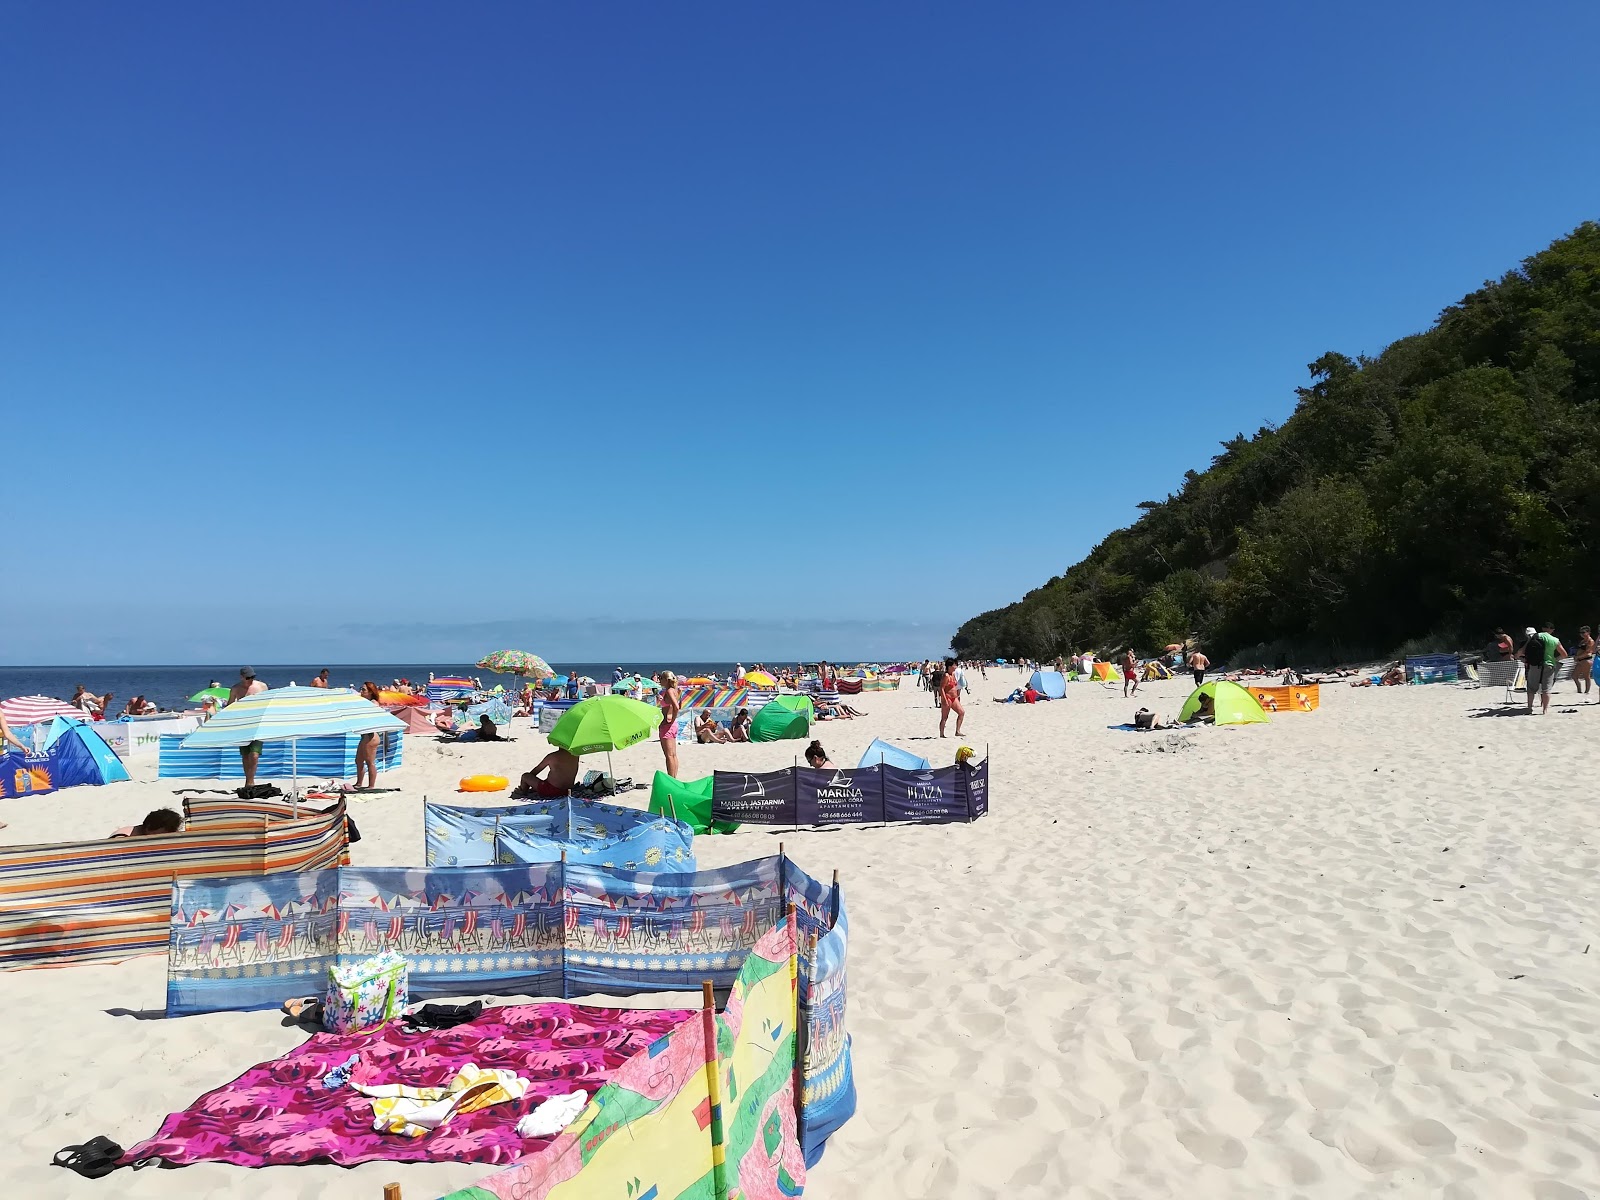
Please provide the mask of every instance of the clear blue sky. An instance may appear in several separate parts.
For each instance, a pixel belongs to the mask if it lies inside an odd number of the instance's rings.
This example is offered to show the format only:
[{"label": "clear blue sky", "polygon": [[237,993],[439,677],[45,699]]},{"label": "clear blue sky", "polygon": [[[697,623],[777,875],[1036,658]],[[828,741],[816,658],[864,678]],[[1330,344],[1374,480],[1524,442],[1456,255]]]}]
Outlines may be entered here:
[{"label": "clear blue sky", "polygon": [[291,660],[348,646],[344,660],[478,653],[504,641],[556,657],[919,654],[939,650],[958,621],[1056,575],[1233,434],[1288,415],[1307,363],[1328,349],[1372,353],[1600,210],[1600,17],[1594,4],[874,4],[77,4],[9,2],[0,8],[0,370],[9,573],[0,594],[0,662]]}]

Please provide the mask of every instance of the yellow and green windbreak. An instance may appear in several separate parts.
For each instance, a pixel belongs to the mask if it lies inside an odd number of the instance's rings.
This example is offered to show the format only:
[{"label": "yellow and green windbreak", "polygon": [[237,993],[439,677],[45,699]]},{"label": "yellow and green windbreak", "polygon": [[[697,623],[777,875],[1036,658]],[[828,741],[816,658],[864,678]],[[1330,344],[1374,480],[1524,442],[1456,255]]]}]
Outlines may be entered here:
[{"label": "yellow and green windbreak", "polygon": [[711,1023],[716,1045],[707,1047],[706,1021],[698,1013],[625,1063],[595,1096],[583,1113],[545,1150],[473,1186],[452,1193],[443,1200],[582,1200],[602,1197],[620,1200],[776,1200],[801,1194],[806,1176],[795,1117],[796,991],[797,968],[795,931],[789,922],[775,926],[757,942],[746,959],[723,1012]]}]

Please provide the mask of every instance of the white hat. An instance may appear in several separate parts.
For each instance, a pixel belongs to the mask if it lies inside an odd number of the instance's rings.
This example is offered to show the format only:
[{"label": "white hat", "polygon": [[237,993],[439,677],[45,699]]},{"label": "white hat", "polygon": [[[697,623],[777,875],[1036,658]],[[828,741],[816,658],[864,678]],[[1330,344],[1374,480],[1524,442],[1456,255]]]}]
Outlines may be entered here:
[{"label": "white hat", "polygon": [[1525,636],[1530,638],[1536,635],[1537,632],[1535,628],[1530,626],[1525,629]]}]

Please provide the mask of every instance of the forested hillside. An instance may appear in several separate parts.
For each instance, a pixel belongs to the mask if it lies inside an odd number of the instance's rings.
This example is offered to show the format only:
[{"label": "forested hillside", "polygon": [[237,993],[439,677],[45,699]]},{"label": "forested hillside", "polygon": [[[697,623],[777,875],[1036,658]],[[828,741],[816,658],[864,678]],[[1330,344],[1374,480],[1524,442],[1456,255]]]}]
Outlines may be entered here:
[{"label": "forested hillside", "polygon": [[1600,617],[1600,228],[1592,221],[1444,311],[1430,330],[1395,342],[1373,359],[1328,352],[1310,365],[1311,383],[1284,424],[1226,440],[1207,471],[1188,471],[1175,494],[1142,503],[1138,521],[1112,533],[1081,561],[1020,600],[966,621],[951,641],[961,656],[1047,657],[1093,647],[1104,652],[1130,644],[1143,653],[1195,637],[1213,659],[1323,661],[1386,654],[1406,646],[1479,645],[1490,628],[1556,620],[1564,630]]}]

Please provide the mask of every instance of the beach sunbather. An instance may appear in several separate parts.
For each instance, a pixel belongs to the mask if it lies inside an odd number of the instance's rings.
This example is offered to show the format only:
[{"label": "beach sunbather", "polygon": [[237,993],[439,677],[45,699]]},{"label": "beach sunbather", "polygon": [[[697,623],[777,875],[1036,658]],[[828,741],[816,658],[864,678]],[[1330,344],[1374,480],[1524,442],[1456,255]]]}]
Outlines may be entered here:
[{"label": "beach sunbather", "polygon": [[834,766],[829,759],[824,748],[819,741],[814,740],[808,747],[804,753],[805,760],[810,767],[817,769],[832,769]]},{"label": "beach sunbather", "polygon": [[701,744],[712,744],[725,743],[732,740],[731,735],[721,727],[711,715],[709,711],[702,711],[696,720],[695,727],[696,740]]},{"label": "beach sunbather", "polygon": [[556,798],[566,795],[570,792],[577,777],[580,764],[579,758],[566,749],[558,748],[549,753],[531,770],[522,775],[516,792],[523,795],[532,794],[544,798]]},{"label": "beach sunbather", "polygon": [[161,808],[149,812],[141,824],[117,830],[111,837],[137,837],[176,833],[182,829],[182,818],[178,812],[169,808]]},{"label": "beach sunbather", "polygon": [[731,739],[736,742],[750,742],[749,734],[751,723],[751,717],[747,708],[740,708],[736,714],[731,726]]}]

